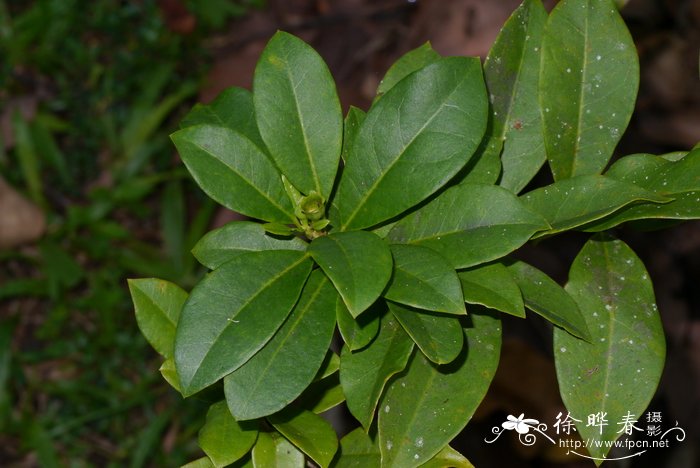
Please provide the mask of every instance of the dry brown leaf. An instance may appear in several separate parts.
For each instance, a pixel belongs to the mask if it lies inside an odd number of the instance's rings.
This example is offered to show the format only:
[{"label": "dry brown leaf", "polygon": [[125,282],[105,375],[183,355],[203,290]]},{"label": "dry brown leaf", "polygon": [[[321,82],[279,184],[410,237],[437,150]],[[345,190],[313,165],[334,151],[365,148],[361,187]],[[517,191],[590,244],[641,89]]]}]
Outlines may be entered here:
[{"label": "dry brown leaf", "polygon": [[46,229],[46,223],[44,214],[39,207],[25,198],[0,178],[0,213],[3,213],[0,217],[0,249],[7,249],[35,241],[43,235]]}]

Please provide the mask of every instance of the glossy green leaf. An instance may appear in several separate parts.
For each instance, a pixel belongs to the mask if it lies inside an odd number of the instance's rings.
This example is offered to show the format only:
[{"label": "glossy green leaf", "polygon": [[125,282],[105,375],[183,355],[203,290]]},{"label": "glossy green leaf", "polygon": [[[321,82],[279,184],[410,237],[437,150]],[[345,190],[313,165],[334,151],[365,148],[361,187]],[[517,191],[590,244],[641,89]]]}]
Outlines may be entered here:
[{"label": "glossy green leaf", "polygon": [[339,372],[312,383],[304,392],[295,403],[301,408],[305,409],[317,414],[322,413],[344,402],[345,398],[339,378]]},{"label": "glossy green leaf", "polygon": [[254,105],[258,127],[275,163],[294,186],[307,195],[314,191],[327,199],[332,189],[340,155],[343,135],[343,120],[339,101],[332,76],[323,60],[314,49],[296,37],[279,30],[268,43],[257,64],[254,77]]},{"label": "glossy green leaf", "polygon": [[338,295],[330,282],[320,270],[315,270],[309,277],[298,301],[288,318],[267,344],[247,362],[224,378],[224,390],[230,411],[237,420],[247,420],[266,416],[282,409],[294,400],[311,383],[322,364],[331,341],[335,325],[335,305]]},{"label": "glossy green leaf", "polygon": [[[629,414],[635,421],[639,420],[654,394],[662,373],[665,357],[665,343],[664,334],[654,297],[653,288],[647,272],[638,257],[621,241],[598,235],[586,243],[572,264],[566,289],[579,306],[591,335],[591,343],[576,338],[560,329],[554,330],[554,350],[556,370],[562,398],[569,412],[582,421],[575,424],[583,440],[602,441],[614,441],[624,433],[619,423]],[[611,447],[603,445],[590,444],[588,449],[593,457],[603,458]],[[587,415],[604,414],[607,425],[587,425]]]},{"label": "glossy green leaf", "polygon": [[474,155],[467,164],[453,180],[459,184],[472,184],[495,185],[499,178],[502,170],[500,155],[500,148],[495,148],[487,147],[484,139],[481,145]]},{"label": "glossy green leaf", "polygon": [[378,432],[383,467],[411,468],[427,462],[441,451],[465,426],[484,397],[498,365],[501,342],[500,320],[491,315],[471,314],[472,325],[464,330],[467,344],[456,359],[448,365],[438,366],[425,359],[421,353],[414,352],[405,372],[390,382],[379,408]]},{"label": "glossy green leaf", "polygon": [[463,336],[461,324],[457,317],[441,314],[435,314],[425,311],[389,302],[389,309],[411,338],[418,346],[423,354],[432,361],[439,364],[445,364],[453,361],[463,349]]},{"label": "glossy green leaf", "polygon": [[265,233],[278,236],[285,237],[289,237],[293,235],[295,231],[289,225],[278,223],[263,223],[262,227]]},{"label": "glossy green leaf", "polygon": [[199,433],[198,444],[217,468],[226,466],[242,458],[253,447],[258,435],[257,424],[253,422],[240,423],[231,415],[225,401],[221,401],[210,406],[206,417],[206,421]]},{"label": "glossy green leaf", "polygon": [[339,184],[336,200],[341,222],[340,230],[349,230],[370,227],[395,216],[420,202],[440,188],[462,168],[476,149],[484,133],[488,105],[479,59],[456,57],[442,59],[406,77],[384,95],[369,111],[357,135]]},{"label": "glossy green leaf", "polygon": [[274,431],[270,433],[261,432],[255,445],[252,451],[252,459],[254,468],[304,468],[306,465],[304,454],[295,447],[286,439]]},{"label": "glossy green leaf", "polygon": [[181,468],[215,468],[214,464],[211,461],[208,457],[203,457],[198,459],[181,466]]},{"label": "glossy green leaf", "polygon": [[531,209],[541,214],[551,224],[551,229],[538,233],[535,237],[553,234],[572,229],[601,218],[625,206],[638,201],[651,201],[657,203],[663,203],[671,200],[632,184],[618,181],[602,175],[588,175],[562,180],[548,186],[531,191],[522,197],[522,201]]},{"label": "glossy green leaf", "polygon": [[381,466],[381,454],[378,446],[362,428],[357,428],[344,436],[340,441],[340,448],[339,455],[333,468],[372,468]]},{"label": "glossy green leaf", "polygon": [[367,345],[377,334],[379,330],[379,320],[381,309],[386,307],[382,304],[381,307],[378,302],[367,311],[356,318],[351,315],[342,299],[337,300],[336,312],[338,329],[345,343],[352,351],[360,349]]},{"label": "glossy green leaf", "polygon": [[420,465],[420,468],[474,468],[474,465],[460,453],[448,445],[443,448],[437,455],[424,464]]},{"label": "glossy green leaf", "polygon": [[454,268],[440,255],[428,248],[410,245],[394,244],[391,249],[394,260],[394,272],[384,296],[392,301],[422,309],[453,314],[466,314],[460,283]]},{"label": "glossy green leaf", "polygon": [[342,147],[341,157],[344,163],[347,163],[348,157],[351,151],[350,150],[358,132],[367,114],[362,110],[354,106],[350,106],[344,122],[343,146]]},{"label": "glossy green leaf", "polygon": [[244,88],[232,87],[223,91],[209,104],[196,104],[180,123],[181,128],[204,124],[225,127],[238,132],[257,145],[260,149],[266,150],[256,124],[252,93]]},{"label": "glossy green leaf", "polygon": [[[340,362],[340,358],[333,350],[329,349],[327,352],[323,362],[314,379],[315,381],[320,380],[339,371]],[[336,303],[339,301],[342,302],[339,297],[336,301]]]},{"label": "glossy green leaf", "polygon": [[609,229],[624,222],[645,219],[695,219],[700,218],[700,150],[694,150],[678,160],[668,160],[662,157],[643,154],[629,156],[622,158],[612,165],[605,176],[637,185],[660,195],[673,198],[671,202],[662,205],[656,204],[638,204],[626,207],[605,218],[585,226],[584,229],[590,231],[599,231]]},{"label": "glossy green leaf", "polygon": [[607,164],[628,123],[634,108],[639,80],[639,67],[636,48],[628,30],[611,0],[562,0],[551,13],[545,29],[540,84],[540,107],[544,110],[543,114],[547,155],[555,180],[560,180],[575,176],[601,173]]},{"label": "glossy green leaf", "polygon": [[467,303],[478,304],[519,317],[525,317],[525,313],[522,295],[518,286],[506,267],[499,263],[493,263],[460,271],[458,275],[463,289],[464,299]]},{"label": "glossy green leaf", "polygon": [[447,190],[428,204],[399,221],[389,233],[388,238],[392,242],[418,244],[431,248],[441,254],[456,268],[465,268],[500,258],[521,246],[536,232],[550,227],[541,216],[528,208],[511,192],[503,188],[495,186],[471,184],[463,184]]},{"label": "glossy green leaf", "polygon": [[268,418],[269,422],[285,437],[323,468],[328,467],[338,448],[338,442],[336,434],[331,425],[323,418],[309,411],[303,411],[296,413],[279,413]]},{"label": "glossy green leaf", "polygon": [[179,382],[179,378],[175,367],[175,363],[173,358],[169,358],[164,361],[159,369],[159,371],[168,384],[180,393],[182,393],[181,388]]},{"label": "glossy green leaf", "polygon": [[355,417],[367,431],[373,420],[376,407],[387,382],[392,376],[404,369],[413,349],[413,342],[398,322],[389,314],[382,318],[378,336],[370,345],[359,351],[353,352],[344,346],[341,356],[340,379],[348,408]]},{"label": "glossy green leaf", "polygon": [[294,222],[293,207],[283,188],[280,173],[266,155],[246,137],[230,129],[208,125],[198,125],[175,132],[171,137],[183,161],[197,183],[208,196],[229,209],[251,217],[273,222],[290,223]]},{"label": "glossy green leaf", "polygon": [[392,222],[389,222],[382,224],[377,227],[372,229],[371,231],[383,239],[387,237],[388,234],[396,223],[396,221]]},{"label": "glossy green leaf", "polygon": [[254,465],[252,459],[252,454],[249,453],[248,455],[234,463],[230,465],[229,464],[229,468],[254,468]]},{"label": "glossy green leaf", "polygon": [[183,394],[188,396],[208,386],[241,366],[265,345],[286,318],[295,303],[310,272],[312,263],[303,252],[289,251],[262,251],[243,254],[224,264],[204,278],[192,291],[181,313],[176,333],[174,358]]},{"label": "glossy green leaf", "polygon": [[390,279],[392,270],[392,257],[388,246],[381,238],[369,232],[358,231],[354,232],[335,233],[317,238],[310,245],[308,251],[313,258],[323,270],[333,283],[340,294],[353,317],[357,317],[360,313],[364,311],[378,298]]},{"label": "glossy green leaf", "polygon": [[173,354],[173,346],[175,339],[175,334],[179,316],[188,294],[178,286],[168,281],[152,278],[145,279],[129,279],[128,284],[134,305],[137,323],[145,338],[158,353],[167,358],[171,358]]},{"label": "glossy green leaf", "polygon": [[201,264],[211,269],[215,269],[221,265],[244,253],[252,251],[277,250],[294,250],[305,251],[308,244],[296,237],[286,238],[274,237],[266,234],[265,230],[261,224],[247,221],[233,221],[219,228],[212,230],[199,240],[192,250],[192,253]]},{"label": "glossy green leaf", "polygon": [[487,134],[489,151],[501,152],[502,174],[500,185],[517,193],[532,179],[546,160],[544,145],[543,127],[538,98],[541,46],[547,14],[540,0],[525,0],[514,12],[502,28],[484,64],[484,75],[492,106],[492,124]]},{"label": "glossy green leaf", "polygon": [[433,50],[428,41],[419,47],[408,52],[398,59],[389,69],[379,85],[377,91],[378,96],[383,95],[408,75],[426,66],[439,60],[442,56]]},{"label": "glossy green leaf", "polygon": [[517,261],[508,265],[508,269],[520,289],[526,307],[552,323],[562,328],[575,336],[591,341],[590,335],[584,318],[576,303],[568,293],[549,276],[532,266],[524,262]]}]

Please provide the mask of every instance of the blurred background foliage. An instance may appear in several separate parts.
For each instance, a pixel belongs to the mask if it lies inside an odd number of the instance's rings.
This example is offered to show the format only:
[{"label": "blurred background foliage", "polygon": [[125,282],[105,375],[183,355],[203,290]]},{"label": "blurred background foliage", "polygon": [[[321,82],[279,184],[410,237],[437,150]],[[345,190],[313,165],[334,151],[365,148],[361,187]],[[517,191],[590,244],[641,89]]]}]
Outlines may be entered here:
[{"label": "blurred background foliage", "polygon": [[[211,62],[201,40],[231,19],[261,5],[262,1],[189,1],[185,27],[166,24],[167,2],[102,0],[53,0],[19,1],[0,1],[0,112],[3,122],[0,146],[0,175],[30,200],[38,215],[25,221],[43,226],[43,236],[30,246],[1,245],[0,253],[0,466],[176,466],[192,459],[203,411],[195,402],[184,403],[161,380],[153,354],[136,328],[131,303],[125,288],[126,276],[160,276],[189,288],[202,273],[189,254],[190,247],[207,229],[213,210],[178,163],[168,137],[185,111],[192,105]],[[31,225],[14,227],[32,232]]]}]

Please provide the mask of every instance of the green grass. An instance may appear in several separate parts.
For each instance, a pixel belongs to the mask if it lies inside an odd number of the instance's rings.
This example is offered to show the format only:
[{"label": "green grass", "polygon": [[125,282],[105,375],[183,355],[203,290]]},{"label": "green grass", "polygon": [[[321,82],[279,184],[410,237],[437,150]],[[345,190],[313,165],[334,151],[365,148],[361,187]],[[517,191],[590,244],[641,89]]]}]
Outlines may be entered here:
[{"label": "green grass", "polygon": [[[137,329],[125,281],[127,277],[163,277],[189,288],[203,272],[188,251],[206,230],[215,208],[197,189],[177,162],[168,135],[195,98],[209,61],[200,44],[205,32],[224,24],[218,19],[242,14],[260,2],[223,0],[192,9],[203,27],[187,37],[176,35],[164,25],[155,0],[135,2],[96,0],[86,4],[77,0],[38,0],[31,2],[0,0],[0,100],[8,103],[0,112],[10,112],[14,146],[0,152],[0,174],[45,211],[48,230],[37,244],[0,252],[0,458],[3,464],[31,460],[43,467],[133,466],[178,466],[200,455],[195,442],[204,408],[198,401],[185,401],[162,380],[157,370],[160,362]],[[31,103],[36,112],[10,111],[19,101]]]}]

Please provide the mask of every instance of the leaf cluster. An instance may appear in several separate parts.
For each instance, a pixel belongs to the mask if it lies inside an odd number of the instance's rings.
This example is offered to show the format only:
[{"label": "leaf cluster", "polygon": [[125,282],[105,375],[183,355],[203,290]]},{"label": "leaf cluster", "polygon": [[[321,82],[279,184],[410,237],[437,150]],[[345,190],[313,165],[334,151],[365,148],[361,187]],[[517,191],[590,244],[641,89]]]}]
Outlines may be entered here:
[{"label": "leaf cluster", "polygon": [[[621,158],[603,173],[631,115],[638,86],[638,63],[631,38],[611,0],[564,0],[548,15],[539,0],[526,0],[505,24],[483,67],[476,58],[442,57],[427,44],[405,55],[388,71],[368,112],[352,107],[343,120],[332,77],[317,52],[296,37],[278,31],[263,52],[255,72],[253,92],[230,88],[211,104],[195,106],[172,138],[188,170],[210,198],[252,220],[233,222],[202,237],[192,254],[212,271],[189,294],[172,284],[155,278],[130,281],[141,330],[165,359],[163,374],[185,397],[203,392],[225,398],[212,407],[199,441],[207,456],[203,465],[303,466],[305,455],[321,466],[471,466],[447,444],[463,429],[484,397],[499,362],[502,313],[524,318],[528,309],[554,325],[555,357],[562,397],[572,415],[606,411],[611,419],[644,410],[653,394],[663,366],[665,344],[650,281],[642,263],[624,243],[605,234],[592,236],[573,263],[568,284],[563,288],[543,272],[510,255],[528,241],[574,229],[597,232],[628,221],[696,219],[699,205],[692,202],[700,188],[700,151],[664,157],[638,154]],[[361,426],[338,442],[332,428],[318,414],[344,401]],[[555,182],[520,194],[547,161]],[[582,437],[616,440],[615,426],[598,434],[581,424]],[[343,345],[329,351],[336,328]],[[607,449],[589,449],[599,459]]]}]

